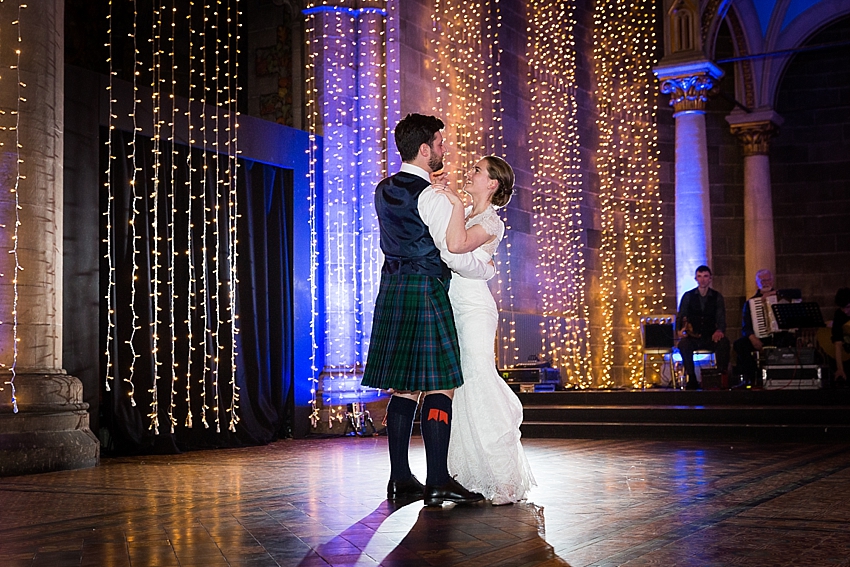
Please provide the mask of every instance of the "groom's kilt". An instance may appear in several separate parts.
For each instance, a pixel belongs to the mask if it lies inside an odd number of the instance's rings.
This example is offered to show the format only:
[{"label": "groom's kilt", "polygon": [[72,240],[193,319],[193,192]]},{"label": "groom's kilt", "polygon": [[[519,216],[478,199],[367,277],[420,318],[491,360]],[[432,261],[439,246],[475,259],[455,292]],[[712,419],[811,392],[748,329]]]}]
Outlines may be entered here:
[{"label": "groom's kilt", "polygon": [[370,387],[403,391],[430,391],[456,388],[463,383],[456,329],[446,288],[438,277],[417,275],[382,274],[379,292],[376,301],[370,346],[362,384]]}]

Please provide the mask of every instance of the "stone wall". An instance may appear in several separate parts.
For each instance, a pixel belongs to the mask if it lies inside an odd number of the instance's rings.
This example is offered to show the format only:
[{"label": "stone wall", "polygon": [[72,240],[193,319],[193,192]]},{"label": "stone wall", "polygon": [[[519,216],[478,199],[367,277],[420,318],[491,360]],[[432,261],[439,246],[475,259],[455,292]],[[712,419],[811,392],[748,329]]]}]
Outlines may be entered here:
[{"label": "stone wall", "polygon": [[850,17],[827,28],[809,40],[808,45],[820,45],[845,41],[843,46],[798,53],[791,62],[780,86],[776,109],[785,121],[771,145],[771,170],[777,258],[777,280],[779,286],[801,288],[805,300],[818,301],[826,320],[832,319],[836,288],[850,286],[850,47],[845,43],[850,34]]}]

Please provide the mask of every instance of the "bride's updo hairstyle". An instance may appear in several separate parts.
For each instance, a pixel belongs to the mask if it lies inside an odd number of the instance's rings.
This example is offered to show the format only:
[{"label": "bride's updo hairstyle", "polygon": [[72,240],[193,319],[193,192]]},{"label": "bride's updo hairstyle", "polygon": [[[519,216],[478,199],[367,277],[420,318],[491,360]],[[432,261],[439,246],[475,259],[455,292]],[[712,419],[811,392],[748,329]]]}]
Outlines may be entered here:
[{"label": "bride's updo hairstyle", "polygon": [[491,198],[491,202],[494,207],[500,208],[506,206],[509,202],[512,196],[515,179],[514,173],[510,165],[502,158],[495,156],[487,156],[483,158],[486,160],[488,173],[490,179],[497,180],[499,184]]}]

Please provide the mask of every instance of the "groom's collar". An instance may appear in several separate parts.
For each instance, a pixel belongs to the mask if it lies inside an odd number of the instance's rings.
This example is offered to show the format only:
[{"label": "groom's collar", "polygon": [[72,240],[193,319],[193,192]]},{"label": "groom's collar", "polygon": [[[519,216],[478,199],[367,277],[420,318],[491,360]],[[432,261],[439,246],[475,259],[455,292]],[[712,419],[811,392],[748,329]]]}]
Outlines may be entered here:
[{"label": "groom's collar", "polygon": [[410,173],[418,176],[431,183],[430,175],[427,171],[416,165],[405,162],[401,164],[400,172]]}]

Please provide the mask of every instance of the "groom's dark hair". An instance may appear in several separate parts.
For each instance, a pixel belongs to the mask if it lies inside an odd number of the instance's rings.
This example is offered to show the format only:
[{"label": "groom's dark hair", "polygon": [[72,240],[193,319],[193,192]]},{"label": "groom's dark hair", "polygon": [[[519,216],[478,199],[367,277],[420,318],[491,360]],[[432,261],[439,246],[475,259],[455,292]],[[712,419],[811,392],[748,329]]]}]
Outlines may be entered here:
[{"label": "groom's dark hair", "polygon": [[395,129],[394,135],[397,147],[403,162],[408,162],[415,159],[422,144],[430,145],[433,141],[437,132],[444,128],[444,123],[434,116],[411,113],[399,122]]}]

